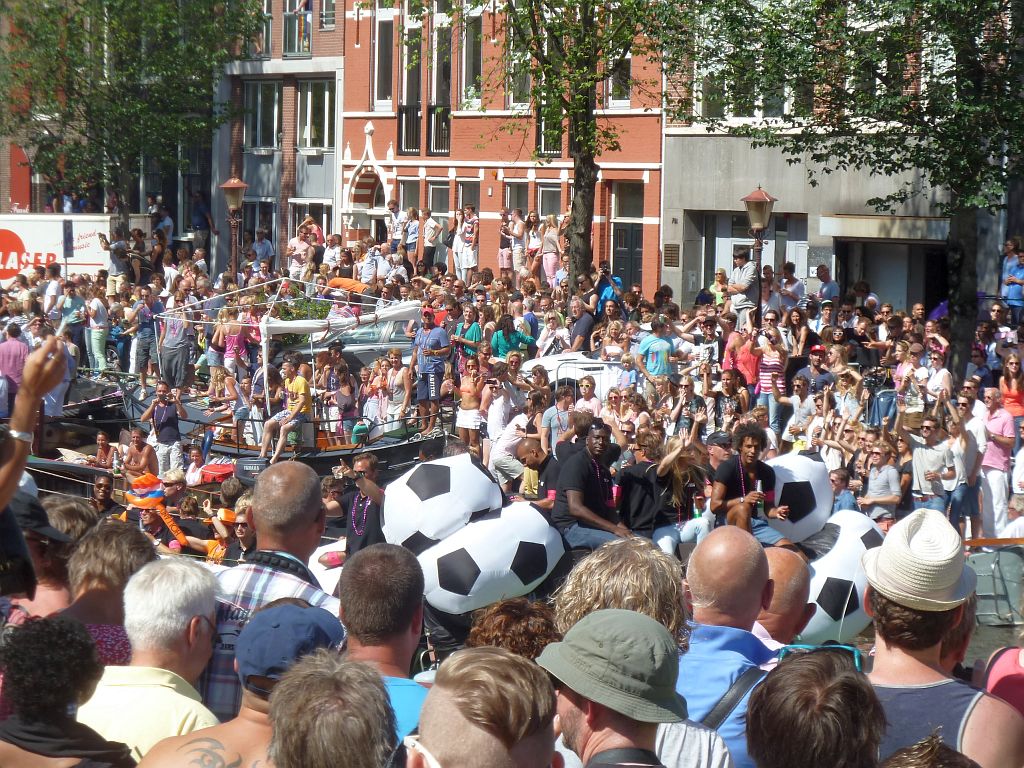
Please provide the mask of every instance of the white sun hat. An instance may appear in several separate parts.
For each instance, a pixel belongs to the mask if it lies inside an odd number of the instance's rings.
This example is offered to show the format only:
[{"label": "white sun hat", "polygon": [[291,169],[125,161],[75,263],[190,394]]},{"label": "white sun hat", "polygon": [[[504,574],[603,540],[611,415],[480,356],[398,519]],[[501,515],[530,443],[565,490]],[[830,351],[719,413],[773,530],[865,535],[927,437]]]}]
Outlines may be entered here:
[{"label": "white sun hat", "polygon": [[883,596],[907,608],[923,611],[946,611],[961,605],[975,591],[977,580],[974,570],[965,563],[963,541],[942,512],[924,509],[913,513],[892,527],[880,546],[869,550],[861,557],[868,583]]}]

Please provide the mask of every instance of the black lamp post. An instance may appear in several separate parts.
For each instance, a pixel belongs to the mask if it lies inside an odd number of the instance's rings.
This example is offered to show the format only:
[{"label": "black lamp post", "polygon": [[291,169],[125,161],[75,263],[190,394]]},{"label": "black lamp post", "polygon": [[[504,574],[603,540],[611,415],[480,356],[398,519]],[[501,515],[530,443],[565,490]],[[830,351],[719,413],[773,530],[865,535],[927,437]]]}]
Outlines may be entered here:
[{"label": "black lamp post", "polygon": [[223,190],[228,209],[227,221],[230,227],[231,235],[230,266],[230,276],[231,282],[236,282],[238,273],[238,231],[242,218],[242,209],[244,194],[248,186],[245,182],[234,176],[219,186]]},{"label": "black lamp post", "polygon": [[763,235],[769,224],[776,199],[765,191],[759,185],[757,189],[742,199],[746,209],[750,229],[754,239],[753,254],[755,265],[757,287],[754,320],[755,328],[760,328],[761,322],[761,298]]}]

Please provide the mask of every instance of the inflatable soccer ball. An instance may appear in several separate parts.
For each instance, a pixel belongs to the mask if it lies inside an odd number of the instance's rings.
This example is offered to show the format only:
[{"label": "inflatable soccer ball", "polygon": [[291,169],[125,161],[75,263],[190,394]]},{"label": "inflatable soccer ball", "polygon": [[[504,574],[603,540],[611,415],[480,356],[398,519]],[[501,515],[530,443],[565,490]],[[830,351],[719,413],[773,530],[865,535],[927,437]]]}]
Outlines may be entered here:
[{"label": "inflatable soccer ball", "polygon": [[868,582],[860,560],[864,552],[881,544],[883,539],[882,531],[873,520],[858,511],[844,510],[832,515],[820,533],[804,543],[821,554],[810,563],[811,575],[810,600],[815,606],[815,612],[801,636],[801,642],[819,644],[829,640],[844,642],[850,640],[866,628],[870,622],[861,602]]},{"label": "inflatable soccer ball", "polygon": [[822,461],[795,453],[788,453],[765,462],[775,471],[775,504],[789,506],[789,514],[786,520],[768,519],[769,525],[792,542],[800,542],[821,530],[831,514],[834,499],[827,468]]},{"label": "inflatable soccer ball", "polygon": [[382,527],[386,540],[390,543],[401,545],[418,554],[454,533],[471,521],[500,510],[502,502],[500,487],[492,476],[475,457],[468,453],[421,463],[387,486],[382,513]]},{"label": "inflatable soccer ball", "polygon": [[436,609],[451,614],[464,614],[506,598],[522,596],[532,591],[548,576],[565,553],[563,541],[558,533],[529,502],[516,502],[489,517],[471,523],[418,556],[425,576],[425,596],[428,603]]}]

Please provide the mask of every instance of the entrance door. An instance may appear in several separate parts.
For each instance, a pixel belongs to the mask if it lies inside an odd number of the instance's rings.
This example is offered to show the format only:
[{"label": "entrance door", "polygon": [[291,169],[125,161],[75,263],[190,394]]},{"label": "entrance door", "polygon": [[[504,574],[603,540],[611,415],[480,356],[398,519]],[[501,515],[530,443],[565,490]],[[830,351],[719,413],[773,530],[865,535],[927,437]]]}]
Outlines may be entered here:
[{"label": "entrance door", "polygon": [[642,283],[642,267],[643,223],[613,223],[612,235],[613,239],[612,266],[613,273],[622,280],[623,286],[627,291],[633,283]]}]

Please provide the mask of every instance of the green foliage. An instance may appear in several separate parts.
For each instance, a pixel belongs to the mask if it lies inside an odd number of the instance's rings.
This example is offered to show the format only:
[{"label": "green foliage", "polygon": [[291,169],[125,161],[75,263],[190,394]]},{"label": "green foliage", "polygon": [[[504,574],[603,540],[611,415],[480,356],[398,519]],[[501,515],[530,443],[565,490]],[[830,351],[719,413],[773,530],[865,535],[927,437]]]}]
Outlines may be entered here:
[{"label": "green foliage", "polygon": [[[749,137],[757,144],[779,147],[793,163],[808,161],[809,173],[829,174],[856,169],[886,175],[914,172],[916,180],[871,203],[887,208],[931,187],[947,188],[952,195],[946,209],[997,207],[1011,175],[1015,175],[1024,144],[1024,125],[1019,116],[1022,78],[1019,35],[1010,0],[858,0],[855,4],[829,0],[793,0],[755,3],[744,0],[711,0],[691,6],[684,26],[663,26],[668,74],[687,79],[696,73],[692,93],[672,104],[676,111],[708,124],[709,128]],[[724,120],[723,113],[746,118],[742,124]]]},{"label": "green foliage", "polygon": [[10,23],[10,34],[0,41],[0,100],[8,109],[0,114],[0,133],[23,136],[24,143],[35,150],[34,167],[48,177],[65,179],[70,186],[83,186],[104,182],[118,189],[119,178],[137,171],[141,157],[150,158],[168,169],[178,163],[178,146],[208,142],[212,131],[229,116],[226,104],[214,101],[215,86],[226,64],[242,55],[244,41],[252,35],[260,14],[259,0],[169,0],[74,0],[34,3],[24,0],[0,0],[0,14]]}]

